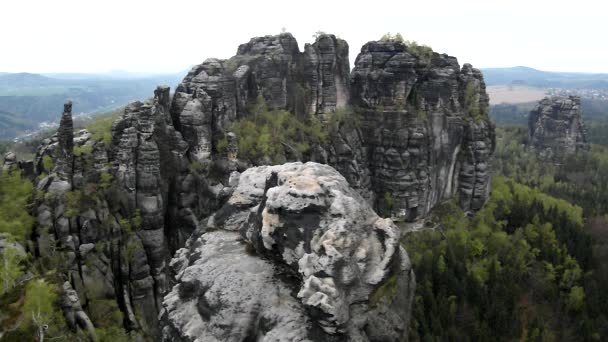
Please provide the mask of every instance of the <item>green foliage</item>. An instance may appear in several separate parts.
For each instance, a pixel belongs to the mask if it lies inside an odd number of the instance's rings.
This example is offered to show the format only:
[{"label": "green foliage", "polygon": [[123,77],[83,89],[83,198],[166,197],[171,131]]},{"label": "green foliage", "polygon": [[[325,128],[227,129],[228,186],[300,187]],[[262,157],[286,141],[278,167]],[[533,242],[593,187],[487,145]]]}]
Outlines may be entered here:
[{"label": "green foliage", "polygon": [[141,214],[141,210],[140,209],[136,209],[133,217],[132,220],[133,227],[136,229],[140,229],[142,225],[143,221]]},{"label": "green foliage", "polygon": [[20,242],[24,242],[29,234],[35,221],[28,211],[28,206],[33,194],[33,186],[30,181],[21,177],[21,172],[17,170],[12,171],[5,171],[0,173],[0,233],[7,233]]},{"label": "green foliage", "polygon": [[56,286],[43,279],[36,279],[29,282],[26,287],[26,294],[24,303],[22,308],[22,312],[25,318],[31,321],[37,330],[44,325],[52,326],[53,324],[58,325],[63,325],[63,316],[62,314],[55,305],[58,297]]},{"label": "green foliage", "polygon": [[567,303],[568,305],[572,310],[579,311],[582,309],[585,303],[585,293],[583,288],[579,286],[573,286],[571,289],[567,299]]},{"label": "green foliage", "polygon": [[197,161],[193,161],[190,165],[189,170],[190,168],[190,173],[197,174],[202,174],[205,169],[204,165],[201,162]]},{"label": "green foliage", "polygon": [[130,221],[128,219],[124,219],[124,218],[119,220],[119,224],[122,229],[122,231],[129,235],[133,233],[133,228]]},{"label": "green foliage", "polygon": [[92,145],[88,144],[83,144],[85,145],[73,147],[75,148],[74,149],[73,152],[75,156],[80,156],[83,154],[91,154],[93,149]]},{"label": "green foliage", "polygon": [[433,51],[431,47],[424,45],[419,44],[415,41],[405,40],[401,34],[397,33],[394,35],[389,32],[381,37],[380,41],[385,42],[397,42],[405,44],[408,52],[417,57],[426,64],[430,64],[433,55]]},{"label": "green foliage", "polygon": [[218,153],[222,154],[226,152],[227,151],[228,143],[227,139],[228,138],[224,137],[220,139],[219,139],[216,145],[216,149]]},{"label": "green foliage", "polygon": [[113,180],[113,179],[112,175],[105,171],[100,172],[100,176],[99,187],[104,190],[108,189],[112,184]]},{"label": "green foliage", "polygon": [[98,186],[97,184],[87,183],[83,188],[69,191],[64,194],[64,204],[65,202],[64,216],[68,218],[75,217],[79,215],[89,209],[94,207],[97,203],[97,190]]},{"label": "green foliage", "polygon": [[0,295],[5,294],[15,286],[15,282],[23,273],[23,267],[20,265],[24,258],[17,252],[16,248],[9,244],[7,244],[0,254],[0,281],[2,285],[0,289]]},{"label": "green foliage", "polygon": [[65,192],[65,207],[64,216],[68,218],[77,216],[81,213],[82,205],[81,207],[82,201],[82,192],[77,190],[73,191]]},{"label": "green foliage", "polygon": [[416,114],[417,119],[424,121],[426,121],[428,119],[428,115],[427,111],[423,110],[424,109],[419,109]]},{"label": "green foliage", "polygon": [[122,328],[123,320],[123,315],[115,300],[99,299],[95,300],[92,300],[89,306],[89,315],[95,327],[100,342],[128,342],[133,341],[133,336],[132,336]]},{"label": "green foliage", "polygon": [[389,192],[385,192],[383,197],[384,201],[385,215],[390,216],[393,208],[394,208],[394,199],[391,193]]},{"label": "green foliage", "polygon": [[397,275],[395,274],[390,277],[384,281],[371,293],[369,301],[372,306],[378,305],[381,301],[391,302],[393,298],[397,295],[398,286]]},{"label": "green foliage", "polygon": [[404,39],[403,36],[399,33],[397,33],[394,35],[389,32],[388,32],[381,37],[380,41],[384,42],[388,42],[392,41],[404,43]]},{"label": "green foliage", "polygon": [[96,141],[103,141],[106,147],[110,147],[112,140],[112,136],[111,131],[112,123],[117,120],[119,116],[119,112],[114,112],[109,115],[100,115],[95,117],[92,122],[88,123],[85,128],[90,132],[93,140]]},{"label": "green foliage", "polygon": [[139,341],[136,338],[136,333],[134,332],[129,333],[122,328],[121,325],[117,325],[113,326],[109,326],[106,328],[97,328],[96,331],[100,342],[124,342]]},{"label": "green foliage", "polygon": [[419,44],[415,41],[408,41],[404,43],[408,46],[408,52],[409,52],[415,56],[416,56],[426,64],[430,64],[433,56],[433,52],[432,48],[426,45],[421,45]]},{"label": "green foliage", "polygon": [[597,216],[608,214],[608,148],[593,144],[590,152],[580,151],[573,155],[566,156],[560,163],[549,162],[538,159],[534,152],[528,150],[525,146],[527,142],[527,131],[526,127],[508,126],[496,129],[497,140],[495,156],[495,167],[496,173],[512,178],[518,182],[538,189],[554,197],[561,198],[569,202],[577,204],[583,208],[585,216]]},{"label": "green foliage", "polygon": [[581,208],[505,178],[496,177],[493,182],[491,199],[474,218],[468,219],[454,203],[448,203],[436,210],[433,215],[440,228],[411,233],[404,240],[414,266],[417,283],[412,340],[475,340],[556,339],[569,340],[573,336],[589,336],[598,333],[600,325],[588,319],[589,303],[586,299],[585,271],[591,263],[591,242],[583,226],[584,221]]},{"label": "green foliage", "polygon": [[363,120],[362,115],[356,108],[346,106],[337,109],[330,117],[326,124],[328,131],[338,131],[345,125],[350,125],[351,127],[360,128],[362,127]]},{"label": "green foliage", "polygon": [[268,156],[274,164],[283,161],[285,157],[286,148],[292,147],[301,153],[307,153],[312,145],[325,142],[327,135],[325,128],[315,116],[303,121],[288,111],[268,109],[263,97],[259,96],[250,110],[250,116],[243,118],[232,125],[231,130],[238,136],[238,144],[239,156],[255,161]]},{"label": "green foliage", "polygon": [[50,172],[54,169],[54,163],[52,159],[49,155],[44,155],[42,159],[42,163],[45,170],[45,171]]},{"label": "green foliage", "polygon": [[[589,120],[588,121],[587,112],[584,112],[585,119],[585,123],[587,130],[587,138],[591,143],[606,146],[608,146],[608,136],[606,133],[608,130],[608,121],[604,118],[603,120],[594,122]],[[608,107],[604,112],[608,113]]]},{"label": "green foliage", "polygon": [[125,253],[123,254],[126,259],[127,262],[132,262],[137,254],[139,252],[142,250],[142,246],[140,241],[138,237],[136,235],[132,234],[131,235],[127,237],[127,242],[125,246]]}]

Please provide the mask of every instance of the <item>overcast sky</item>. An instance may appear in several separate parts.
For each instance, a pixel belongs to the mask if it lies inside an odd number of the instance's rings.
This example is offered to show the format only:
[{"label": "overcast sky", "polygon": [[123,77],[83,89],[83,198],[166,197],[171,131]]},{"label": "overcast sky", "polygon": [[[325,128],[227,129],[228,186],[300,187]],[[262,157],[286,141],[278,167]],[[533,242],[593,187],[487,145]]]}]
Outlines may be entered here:
[{"label": "overcast sky", "polygon": [[196,1],[174,0],[153,1],[117,0],[0,0],[0,72],[101,72],[113,70],[144,72],[170,72],[181,71],[210,57],[227,58],[235,54],[238,45],[248,41],[251,37],[278,33],[284,27],[296,37],[302,50],[304,44],[313,40],[312,35],[319,30],[338,35],[349,42],[351,65],[364,42],[378,38],[387,32],[401,32],[406,39],[413,39],[431,46],[436,51],[456,56],[461,64],[467,62],[477,67],[498,67],[524,65],[545,70],[594,72],[608,72],[608,7],[602,0],[462,0],[338,1],[324,0],[270,1],[252,0]]}]

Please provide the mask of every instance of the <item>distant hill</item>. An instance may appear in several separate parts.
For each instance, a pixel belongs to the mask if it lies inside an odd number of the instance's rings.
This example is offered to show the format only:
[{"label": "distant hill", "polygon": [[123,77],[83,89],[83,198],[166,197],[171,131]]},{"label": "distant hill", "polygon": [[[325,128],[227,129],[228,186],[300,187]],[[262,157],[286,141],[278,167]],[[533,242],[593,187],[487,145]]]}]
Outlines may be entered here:
[{"label": "distant hill", "polygon": [[592,89],[608,89],[608,74],[585,73],[569,72],[557,72],[543,71],[528,67],[521,66],[516,67],[502,68],[489,68],[481,69],[487,85],[524,85],[547,88],[569,88]]},{"label": "distant hill", "polygon": [[131,73],[118,71],[108,73],[96,74],[50,74],[14,73],[0,73],[0,139],[11,139],[26,131],[36,130],[42,122],[56,122],[61,114],[63,102],[70,99],[74,104],[74,113],[92,113],[105,111],[118,107],[123,106],[132,101],[145,99],[153,95],[153,91],[157,85],[164,84],[174,88],[181,80],[186,72],[173,74],[161,74],[157,75],[140,73]]},{"label": "distant hill", "polygon": [[32,127],[35,123],[16,114],[7,112],[0,110],[0,138],[5,137],[10,137],[24,132]]}]

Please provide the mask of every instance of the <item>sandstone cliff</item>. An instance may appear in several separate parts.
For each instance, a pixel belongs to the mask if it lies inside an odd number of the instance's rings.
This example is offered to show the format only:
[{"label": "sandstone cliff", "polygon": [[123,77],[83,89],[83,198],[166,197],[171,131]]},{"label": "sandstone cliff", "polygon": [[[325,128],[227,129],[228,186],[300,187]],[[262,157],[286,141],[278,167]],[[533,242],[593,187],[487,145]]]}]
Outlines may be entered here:
[{"label": "sandstone cliff", "polygon": [[[388,211],[384,199],[390,196],[392,204],[390,210],[397,216],[411,220],[423,216],[438,202],[456,194],[465,210],[478,210],[487,198],[489,191],[488,162],[494,148],[494,128],[488,117],[488,98],[481,73],[466,63],[461,69],[455,57],[434,53],[425,58],[417,50],[397,41],[371,42],[363,46],[351,75],[348,71],[348,44],[332,35],[321,35],[313,45],[307,44],[304,53],[299,52],[295,39],[289,34],[253,38],[249,43],[240,46],[236,56],[228,60],[210,59],[195,67],[177,88],[171,111],[175,122],[189,144],[193,157],[203,160],[216,158],[218,141],[229,128],[228,123],[248,115],[248,105],[260,94],[270,107],[286,109],[300,115],[312,115],[327,123],[339,108],[350,123],[332,132],[331,143],[317,148],[298,159],[317,161],[333,165],[379,210]],[[362,121],[355,126],[351,121]]]},{"label": "sandstone cliff", "polygon": [[580,96],[571,96],[567,97],[547,97],[540,101],[538,105],[534,110],[530,112],[528,126],[529,138],[528,145],[542,157],[550,159],[560,159],[569,154],[572,154],[579,150],[589,150],[589,145],[586,138],[586,132],[583,121],[580,100]]},{"label": "sandstone cliff", "polygon": [[[435,53],[422,55],[416,48],[396,41],[370,42],[363,47],[350,73],[347,43],[332,35],[322,35],[300,53],[296,40],[289,34],[253,38],[238,48],[237,55],[227,60],[209,59],[192,69],[171,96],[169,87],[158,87],[150,101],[131,103],[112,126],[110,141],[94,140],[88,131],[73,132],[70,103],[66,104],[58,133],[40,146],[35,161],[38,176],[36,206],[37,223],[29,249],[47,265],[55,265],[64,283],[64,310],[72,328],[91,330],[87,313],[99,303],[109,301],[125,315],[125,327],[156,338],[209,341],[231,335],[236,339],[337,341],[342,340],[405,341],[415,285],[406,252],[399,246],[399,232],[391,221],[378,218],[373,209],[398,219],[413,220],[422,217],[440,201],[456,196],[464,210],[478,210],[489,196],[489,160],[494,148],[494,128],[487,115],[488,99],[481,73],[467,64],[460,67],[454,57]],[[307,124],[316,119],[326,127],[328,138],[299,154],[286,148],[278,163],[294,161],[323,163],[292,164],[251,168],[269,162],[269,158],[249,159],[238,156],[239,136],[230,131],[233,123],[252,115],[252,104],[261,97],[270,109],[287,109]],[[16,164],[11,155],[6,167]]]},{"label": "sandstone cliff", "polygon": [[399,244],[399,229],[388,219],[379,218],[338,172],[329,166],[315,163],[289,163],[279,166],[250,168],[242,174],[229,201],[189,239],[186,248],[179,250],[171,263],[178,283],[164,299],[163,339],[167,341],[242,341],[247,340],[278,341],[336,341],[346,338],[351,341],[398,341],[406,339],[415,283],[408,255]]}]

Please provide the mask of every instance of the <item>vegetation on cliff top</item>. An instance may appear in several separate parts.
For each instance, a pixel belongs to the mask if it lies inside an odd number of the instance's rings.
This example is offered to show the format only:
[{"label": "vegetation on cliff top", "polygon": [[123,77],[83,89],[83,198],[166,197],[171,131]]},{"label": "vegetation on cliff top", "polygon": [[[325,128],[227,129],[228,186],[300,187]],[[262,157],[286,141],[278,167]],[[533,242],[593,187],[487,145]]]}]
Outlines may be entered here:
[{"label": "vegetation on cliff top", "polygon": [[392,34],[389,32],[382,36],[380,40],[384,42],[392,41],[397,42],[404,43],[407,47],[407,51],[420,59],[426,64],[430,64],[433,54],[433,49],[429,46],[417,43],[415,40],[405,40],[401,34],[401,33]]},{"label": "vegetation on cliff top", "polygon": [[[327,138],[327,132],[319,120],[313,116],[306,119],[302,119],[286,110],[269,110],[263,96],[258,96],[250,111],[250,115],[239,120],[231,125],[229,129],[237,135],[238,141],[239,158],[254,161],[258,161],[267,156],[274,163],[280,163],[285,161],[285,155],[290,153],[302,155],[308,153],[315,144],[324,143]],[[225,137],[217,143],[218,152],[223,152],[228,145]]]}]

